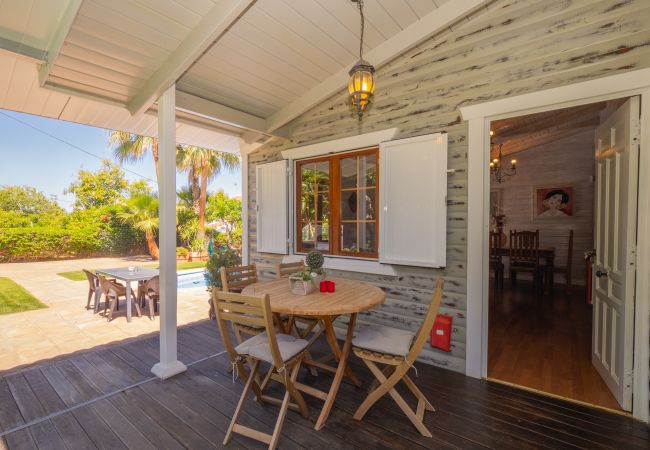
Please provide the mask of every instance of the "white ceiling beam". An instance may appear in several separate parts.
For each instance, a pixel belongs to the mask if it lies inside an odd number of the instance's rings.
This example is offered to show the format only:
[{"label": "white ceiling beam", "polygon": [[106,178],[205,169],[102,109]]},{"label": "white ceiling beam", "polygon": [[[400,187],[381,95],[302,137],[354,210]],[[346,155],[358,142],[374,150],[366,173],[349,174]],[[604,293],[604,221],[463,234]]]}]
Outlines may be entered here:
[{"label": "white ceiling beam", "polygon": [[[364,54],[364,58],[377,68],[391,61],[413,47],[424,41],[462,17],[466,16],[488,2],[488,0],[456,0],[448,2],[437,8],[411,25]],[[286,106],[271,115],[267,120],[267,132],[270,133],[281,127],[347,86],[349,68],[347,67],[328,78]]]},{"label": "white ceiling beam", "polygon": [[49,74],[60,52],[62,47],[82,4],[82,0],[70,0],[67,5],[66,9],[61,17],[57,28],[52,39],[49,44],[47,50],[47,62],[41,65],[38,70],[39,82],[41,87],[43,87],[48,79]]},{"label": "white ceiling beam", "polygon": [[264,133],[266,128],[266,120],[261,118],[215,102],[178,90],[176,92],[176,99],[177,109],[196,115],[229,125],[253,131]]},{"label": "white ceiling beam", "polygon": [[0,38],[0,53],[7,53],[25,60],[39,64],[47,62],[47,51],[45,50],[35,48],[22,43],[1,37]]},{"label": "white ceiling beam", "polygon": [[188,35],[171,54],[168,58],[147,81],[139,92],[132,97],[126,106],[133,116],[144,112],[155,102],[166,89],[178,80],[213,43],[221,37],[256,0],[221,0],[204,16],[199,23]]}]

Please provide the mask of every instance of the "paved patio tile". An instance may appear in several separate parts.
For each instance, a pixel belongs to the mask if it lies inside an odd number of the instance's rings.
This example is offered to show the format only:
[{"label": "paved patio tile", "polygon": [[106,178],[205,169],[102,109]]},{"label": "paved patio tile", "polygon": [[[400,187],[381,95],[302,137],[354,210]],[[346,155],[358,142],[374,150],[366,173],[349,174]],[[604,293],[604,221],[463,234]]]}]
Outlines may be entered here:
[{"label": "paved patio tile", "polygon": [[[92,259],[27,263],[0,264],[0,276],[11,278],[46,304],[49,308],[0,316],[0,372],[26,364],[146,334],[157,333],[159,329],[159,317],[150,320],[144,308],[142,317],[138,318],[134,309],[132,322],[128,323],[125,316],[126,307],[123,301],[111,322],[106,321],[101,304],[99,313],[95,314],[93,309],[85,310],[88,290],[87,281],[71,281],[55,274],[85,268],[106,268],[148,264],[146,261],[135,262],[125,258],[94,258]],[[206,318],[208,309],[207,301],[208,295],[203,287],[178,290],[178,325],[195,322]]]}]

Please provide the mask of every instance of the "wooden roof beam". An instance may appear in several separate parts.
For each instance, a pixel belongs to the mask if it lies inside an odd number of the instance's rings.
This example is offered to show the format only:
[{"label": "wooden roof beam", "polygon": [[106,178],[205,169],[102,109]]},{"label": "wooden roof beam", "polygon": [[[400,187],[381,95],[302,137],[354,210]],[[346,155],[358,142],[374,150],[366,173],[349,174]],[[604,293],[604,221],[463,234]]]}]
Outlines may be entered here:
[{"label": "wooden roof beam", "polygon": [[[364,59],[370,62],[377,68],[386,64],[410,49],[434,35],[457,20],[470,14],[489,1],[485,0],[456,0],[447,2],[371,50],[364,55]],[[345,67],[286,106],[271,115],[267,120],[267,132],[273,132],[347,86],[349,67]]]},{"label": "wooden roof beam", "polygon": [[66,8],[60,19],[59,24],[54,35],[47,48],[47,60],[38,68],[39,83],[42,88],[45,85],[55,61],[59,54],[62,47],[82,4],[82,0],[69,0]]},{"label": "wooden roof beam", "polygon": [[0,37],[0,53],[7,53],[18,57],[25,60],[37,63],[47,63],[47,50],[38,49],[13,40]]},{"label": "wooden roof beam", "polygon": [[140,114],[147,110],[162,94],[166,89],[177,81],[215,41],[217,41],[257,0],[221,0],[204,16],[199,23],[188,35],[145,83],[142,89],[129,100],[127,107],[132,115]]}]

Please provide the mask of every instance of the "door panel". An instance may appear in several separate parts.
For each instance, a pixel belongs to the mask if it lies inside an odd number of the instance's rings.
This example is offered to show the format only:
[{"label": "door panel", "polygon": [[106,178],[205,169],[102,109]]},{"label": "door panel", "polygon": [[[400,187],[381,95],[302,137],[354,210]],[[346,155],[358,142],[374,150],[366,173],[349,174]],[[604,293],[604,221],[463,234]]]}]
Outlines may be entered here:
[{"label": "door panel", "polygon": [[592,362],[624,410],[632,410],[632,390],[635,260],[639,133],[639,97],[630,99],[623,105],[598,128],[596,134],[596,185],[595,242],[596,254],[593,270],[593,311]]}]

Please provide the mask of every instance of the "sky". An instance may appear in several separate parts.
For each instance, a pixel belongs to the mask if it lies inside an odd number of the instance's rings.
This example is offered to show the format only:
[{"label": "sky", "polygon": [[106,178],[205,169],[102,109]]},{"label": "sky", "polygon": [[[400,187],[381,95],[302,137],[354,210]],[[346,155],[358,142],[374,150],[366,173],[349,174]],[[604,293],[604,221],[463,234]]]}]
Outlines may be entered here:
[{"label": "sky", "polygon": [[[63,208],[70,210],[74,199],[73,195],[65,195],[64,190],[75,180],[77,172],[81,169],[94,171],[100,167],[103,159],[113,160],[111,149],[108,145],[108,131],[104,129],[25,114],[0,109],[0,185],[26,185],[34,187],[49,197],[55,199]],[[238,170],[232,173],[224,173],[216,177],[209,186],[208,191],[224,190],[230,196],[241,195],[241,174]],[[142,162],[121,165],[128,180],[144,179],[156,180],[153,159],[149,154]],[[187,184],[187,175],[177,174],[177,189]],[[154,183],[149,181],[155,191]],[[94,155],[85,154],[82,150]]]}]

